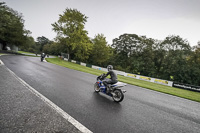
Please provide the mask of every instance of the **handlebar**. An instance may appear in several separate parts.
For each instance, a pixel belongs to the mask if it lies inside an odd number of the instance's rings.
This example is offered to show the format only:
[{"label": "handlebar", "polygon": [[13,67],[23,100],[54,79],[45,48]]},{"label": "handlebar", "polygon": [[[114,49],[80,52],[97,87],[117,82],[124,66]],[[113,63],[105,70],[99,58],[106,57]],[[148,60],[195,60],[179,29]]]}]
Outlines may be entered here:
[{"label": "handlebar", "polygon": [[98,79],[96,80],[104,80],[106,76],[105,75],[107,74],[104,73],[102,74],[96,78]]}]

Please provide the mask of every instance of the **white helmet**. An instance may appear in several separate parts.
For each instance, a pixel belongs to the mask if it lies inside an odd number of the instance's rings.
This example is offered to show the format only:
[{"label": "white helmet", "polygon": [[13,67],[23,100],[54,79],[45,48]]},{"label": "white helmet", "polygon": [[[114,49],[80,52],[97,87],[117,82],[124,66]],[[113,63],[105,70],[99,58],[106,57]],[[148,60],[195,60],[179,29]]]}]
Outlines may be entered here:
[{"label": "white helmet", "polygon": [[108,71],[113,70],[113,66],[112,65],[108,65],[107,67]]}]

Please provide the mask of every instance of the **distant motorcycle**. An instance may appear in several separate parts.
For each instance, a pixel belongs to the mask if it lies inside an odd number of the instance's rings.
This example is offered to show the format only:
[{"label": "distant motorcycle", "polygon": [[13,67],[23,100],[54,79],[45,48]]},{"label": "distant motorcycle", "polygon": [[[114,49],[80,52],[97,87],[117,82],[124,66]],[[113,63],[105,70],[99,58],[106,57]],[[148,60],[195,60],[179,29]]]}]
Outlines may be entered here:
[{"label": "distant motorcycle", "polygon": [[42,63],[45,57],[45,54],[43,52],[41,55],[41,61]]},{"label": "distant motorcycle", "polygon": [[41,57],[41,62],[43,62],[44,58],[45,57]]},{"label": "distant motorcycle", "polygon": [[95,92],[99,93],[100,92],[101,92],[111,97],[112,97],[115,102],[121,102],[124,98],[124,93],[126,92],[125,90],[121,90],[120,88],[126,86],[127,84],[120,82],[115,83],[117,84],[113,84],[109,86],[110,88],[110,92],[107,92],[107,89],[103,83],[103,80],[105,80],[105,74],[103,74],[99,76],[98,75],[96,83],[94,84],[94,88]]}]

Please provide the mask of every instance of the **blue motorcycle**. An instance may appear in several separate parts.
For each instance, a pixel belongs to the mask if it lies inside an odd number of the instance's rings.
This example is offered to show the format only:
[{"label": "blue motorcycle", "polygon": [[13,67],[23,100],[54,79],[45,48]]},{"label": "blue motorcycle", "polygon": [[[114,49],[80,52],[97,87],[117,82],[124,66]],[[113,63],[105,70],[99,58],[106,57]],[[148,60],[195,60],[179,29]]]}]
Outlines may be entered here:
[{"label": "blue motorcycle", "polygon": [[126,92],[125,90],[121,90],[120,88],[126,86],[127,84],[120,82],[115,83],[117,84],[113,84],[109,85],[109,91],[107,91],[107,89],[103,83],[103,80],[107,80],[105,78],[105,74],[103,74],[99,76],[98,75],[96,83],[94,84],[94,88],[95,92],[99,93],[100,92],[109,96],[112,97],[115,102],[121,102],[124,98],[124,93]]}]

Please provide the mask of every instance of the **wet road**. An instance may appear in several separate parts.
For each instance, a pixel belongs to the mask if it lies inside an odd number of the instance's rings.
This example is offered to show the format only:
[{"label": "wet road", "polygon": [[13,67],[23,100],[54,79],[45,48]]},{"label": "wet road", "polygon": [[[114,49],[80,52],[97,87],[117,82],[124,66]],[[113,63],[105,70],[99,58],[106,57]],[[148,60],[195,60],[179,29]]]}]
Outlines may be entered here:
[{"label": "wet road", "polygon": [[129,85],[123,88],[128,91],[125,94],[125,98],[123,102],[119,104],[113,102],[111,98],[100,94],[94,93],[93,86],[96,76],[62,67],[45,62],[40,62],[40,59],[36,57],[16,56],[9,55],[11,56],[1,56],[0,58],[8,68],[12,70],[17,75],[42,94],[49,99],[82,124],[95,133],[109,132],[120,133],[139,132],[146,133],[169,133],[199,133],[200,129],[200,103],[157,92],[139,87]]}]

